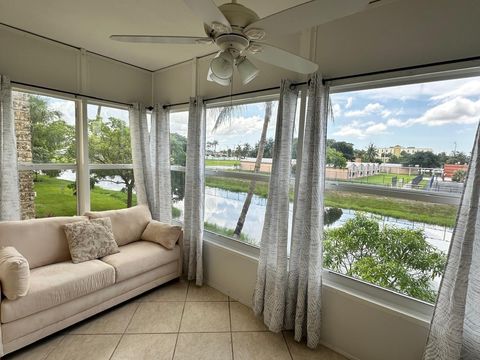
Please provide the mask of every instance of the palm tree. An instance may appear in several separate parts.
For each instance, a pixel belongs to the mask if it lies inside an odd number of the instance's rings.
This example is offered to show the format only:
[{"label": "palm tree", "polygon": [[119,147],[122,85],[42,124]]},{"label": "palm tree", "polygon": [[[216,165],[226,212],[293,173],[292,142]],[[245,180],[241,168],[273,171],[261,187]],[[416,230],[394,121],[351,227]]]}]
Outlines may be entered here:
[{"label": "palm tree", "polygon": [[[265,148],[268,125],[270,121],[272,113],[272,109],[273,103],[268,101],[265,105],[265,110],[263,126],[261,135],[258,146],[258,150],[255,164],[253,172],[257,174],[260,170]],[[238,219],[236,227],[234,231],[234,236],[238,238],[241,234],[248,211],[251,203],[256,185],[256,180],[251,180],[249,187],[248,192],[243,205],[242,210]],[[232,107],[229,107],[230,110],[224,110],[228,108],[223,108],[218,117],[215,124],[214,129],[215,130],[220,126],[227,116],[231,116],[232,112]]]},{"label": "palm tree", "polygon": [[364,156],[364,160],[367,162],[375,162],[375,161],[377,157],[377,150],[373,143],[370,143],[366,151]]}]

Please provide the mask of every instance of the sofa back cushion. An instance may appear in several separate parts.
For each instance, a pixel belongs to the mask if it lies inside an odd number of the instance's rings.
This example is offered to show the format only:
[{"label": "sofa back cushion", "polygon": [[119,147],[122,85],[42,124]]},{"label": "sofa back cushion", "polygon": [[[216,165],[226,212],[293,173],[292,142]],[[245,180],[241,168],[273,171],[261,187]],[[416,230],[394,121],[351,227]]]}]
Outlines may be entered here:
[{"label": "sofa back cushion", "polygon": [[84,214],[91,219],[95,219],[105,217],[109,217],[111,220],[114,237],[119,247],[141,239],[141,235],[152,218],[148,206],[144,205],[138,205],[133,207],[125,209],[96,212],[87,212]]},{"label": "sofa back cushion", "polygon": [[63,227],[67,223],[88,219],[83,216],[76,216],[74,217],[57,217],[36,219],[17,221],[6,221],[0,222],[0,247],[11,246],[15,247],[26,259],[32,269],[42,266],[70,260],[71,259],[67,241]]}]

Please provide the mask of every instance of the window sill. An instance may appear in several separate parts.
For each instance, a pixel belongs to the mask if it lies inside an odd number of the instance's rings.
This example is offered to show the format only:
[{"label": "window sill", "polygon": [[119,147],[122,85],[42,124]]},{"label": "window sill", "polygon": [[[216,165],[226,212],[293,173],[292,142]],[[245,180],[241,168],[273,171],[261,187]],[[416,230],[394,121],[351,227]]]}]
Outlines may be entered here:
[{"label": "window sill", "polygon": [[[396,316],[402,317],[423,327],[428,328],[433,312],[433,305],[374,285],[363,281],[329,271],[330,270],[323,270],[323,285],[326,290],[336,292],[342,296],[346,296],[375,307],[382,311],[388,312]],[[221,247],[225,249],[254,260],[258,261],[260,250],[258,247],[208,231],[204,231],[204,241],[210,244]]]}]

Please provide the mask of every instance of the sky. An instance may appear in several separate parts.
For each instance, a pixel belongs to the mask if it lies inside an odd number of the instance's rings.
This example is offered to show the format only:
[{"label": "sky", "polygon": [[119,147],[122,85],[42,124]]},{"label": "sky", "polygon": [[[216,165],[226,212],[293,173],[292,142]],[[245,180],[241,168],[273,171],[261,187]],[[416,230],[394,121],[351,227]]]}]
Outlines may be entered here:
[{"label": "sky", "polygon": [[[435,153],[442,152],[450,153],[454,150],[470,153],[480,115],[480,77],[449,80],[340,93],[331,94],[334,117],[329,120],[328,129],[328,138],[353,143],[356,149],[365,149],[371,142],[377,147],[387,147],[396,145],[432,148]],[[217,150],[233,148],[238,144],[248,143],[253,146],[258,142],[262,129],[265,105],[261,103],[248,104],[232,115],[232,119],[213,131],[215,120],[218,110],[207,108],[207,141],[218,141]],[[63,112],[65,121],[73,125],[75,116],[75,107],[73,101],[52,98],[48,98],[50,108]],[[187,112],[171,112],[171,131],[187,136]],[[102,107],[102,116],[107,117],[113,116],[128,122],[128,111],[114,108]],[[267,138],[273,138],[275,131],[277,103],[274,108],[267,134]],[[88,117],[95,117],[97,106],[88,105]]]}]

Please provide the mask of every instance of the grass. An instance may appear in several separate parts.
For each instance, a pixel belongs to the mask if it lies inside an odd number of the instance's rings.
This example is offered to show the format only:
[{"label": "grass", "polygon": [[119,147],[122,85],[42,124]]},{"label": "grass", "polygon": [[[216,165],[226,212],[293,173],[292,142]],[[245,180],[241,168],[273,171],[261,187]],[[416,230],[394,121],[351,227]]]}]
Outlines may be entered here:
[{"label": "grass", "polygon": [[[389,217],[427,223],[429,224],[453,227],[456,219],[457,207],[453,205],[438,204],[409,200],[405,200],[387,197],[382,197],[351,192],[326,191],[325,196],[325,205],[331,207],[337,207],[341,208],[368,212]],[[251,181],[245,180],[215,177],[207,177],[206,182],[206,186],[215,187],[234,192],[247,192]],[[257,182],[254,194],[264,198],[268,198],[268,184],[264,182]],[[293,190],[290,193],[290,199],[293,200]]]},{"label": "grass", "polygon": [[382,174],[373,175],[365,177],[358,178],[351,180],[354,182],[365,183],[377,185],[392,185],[392,178],[397,177],[397,182],[400,182],[401,179],[403,179],[403,184],[406,184],[412,181],[417,175],[398,175],[394,174],[380,173]]},{"label": "grass", "polygon": [[[437,204],[369,195],[350,192],[329,191],[325,193],[325,206],[369,212],[380,215],[437,225],[453,227],[455,223],[457,208],[453,205]],[[35,183],[35,190],[37,194],[35,199],[36,213],[37,217],[56,216],[67,216],[76,214],[76,198],[73,194],[73,190],[67,187],[73,182],[41,175]],[[91,192],[91,209],[97,211],[122,208],[126,208],[126,193],[95,187]],[[214,177],[206,177],[206,186],[215,187],[234,192],[247,192],[250,182],[246,180]],[[265,198],[268,196],[268,184],[264,182],[256,182],[255,195]],[[215,224],[207,224],[206,228],[212,231],[219,232],[227,236],[233,236],[233,230],[219,227],[214,230],[207,228]],[[181,211],[174,207],[171,212],[174,217],[179,217]],[[294,192],[289,192],[292,200]],[[136,203],[136,198],[134,194],[134,203]],[[249,239],[240,239],[249,242]]]},{"label": "grass", "polygon": [[240,165],[240,161],[238,160],[222,160],[206,159],[205,161],[205,165],[206,167],[211,166],[236,166]]},{"label": "grass", "polygon": [[[225,227],[219,226],[216,224],[211,223],[207,222],[204,222],[204,228],[209,231],[232,238],[235,238],[234,231],[234,229],[232,229]],[[242,233],[241,233],[239,238],[238,239],[238,240],[251,244],[258,245],[257,241]]]},{"label": "grass", "polygon": [[[49,177],[45,175],[39,175],[37,180],[34,184],[34,189],[36,193],[35,203],[36,217],[61,216],[69,216],[76,215],[77,209],[77,197],[73,194],[73,190],[67,186],[74,183],[71,181]],[[98,186],[91,190],[91,209],[97,211],[126,208],[127,198],[127,194],[123,192],[103,189]],[[136,204],[136,197],[134,193],[133,198],[133,204]]]},{"label": "grass", "polygon": [[457,210],[456,206],[452,205],[436,204],[424,202],[361,194],[351,192],[327,191],[325,195],[325,205],[331,207],[337,207],[367,212],[399,219],[404,219],[419,222],[450,227],[454,227]]}]

